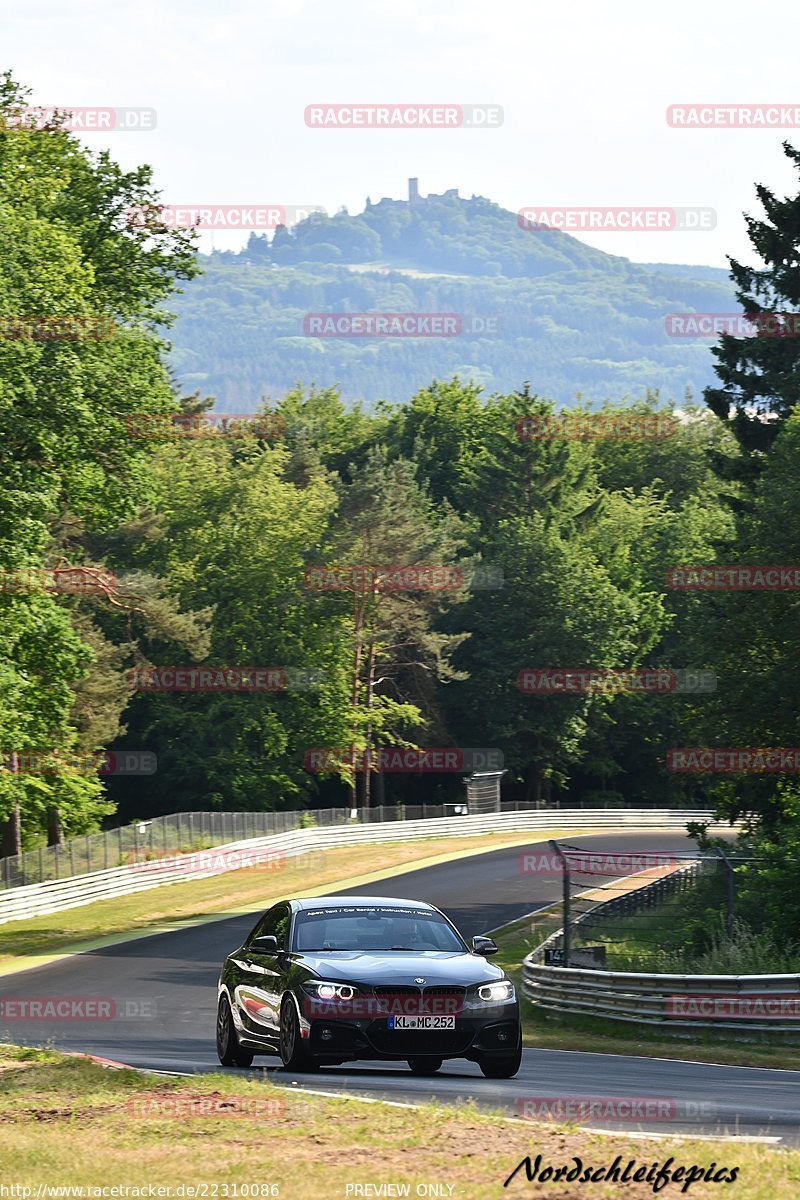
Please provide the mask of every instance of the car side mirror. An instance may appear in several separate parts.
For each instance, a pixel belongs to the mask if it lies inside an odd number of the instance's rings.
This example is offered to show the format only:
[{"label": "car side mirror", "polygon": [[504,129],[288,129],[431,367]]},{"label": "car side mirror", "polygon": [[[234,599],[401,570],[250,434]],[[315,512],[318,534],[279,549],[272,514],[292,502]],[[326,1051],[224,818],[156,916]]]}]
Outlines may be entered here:
[{"label": "car side mirror", "polygon": [[472,946],[473,952],[482,956],[487,957],[495,954],[499,951],[496,944],[490,937],[480,935],[472,937]]},{"label": "car side mirror", "polygon": [[277,938],[273,935],[264,935],[253,939],[250,943],[248,949],[255,953],[269,955],[276,955],[279,951]]}]

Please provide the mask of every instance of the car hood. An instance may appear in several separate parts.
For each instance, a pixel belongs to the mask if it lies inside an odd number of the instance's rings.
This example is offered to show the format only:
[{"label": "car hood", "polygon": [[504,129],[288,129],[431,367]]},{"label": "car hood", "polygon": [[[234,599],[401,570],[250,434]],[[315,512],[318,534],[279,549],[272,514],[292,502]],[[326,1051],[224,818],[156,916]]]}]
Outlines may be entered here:
[{"label": "car hood", "polygon": [[504,979],[505,975],[499,966],[489,963],[483,957],[467,953],[434,952],[422,953],[344,951],[331,954],[304,953],[293,955],[295,961],[320,977],[336,982],[343,981],[368,985],[414,985],[417,978],[423,978],[427,986],[445,985],[464,986]]}]

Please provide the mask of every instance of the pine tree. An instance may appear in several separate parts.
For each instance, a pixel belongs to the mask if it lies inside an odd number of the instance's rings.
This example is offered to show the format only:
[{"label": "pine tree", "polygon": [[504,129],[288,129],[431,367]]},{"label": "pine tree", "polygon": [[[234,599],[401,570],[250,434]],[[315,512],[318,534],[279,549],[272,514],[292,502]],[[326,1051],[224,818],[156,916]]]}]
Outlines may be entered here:
[{"label": "pine tree", "polygon": [[[800,195],[779,199],[763,184],[755,189],[765,211],[765,221],[746,215],[749,240],[764,265],[760,268],[746,266],[729,257],[737,298],[745,314],[754,318],[755,330],[752,336],[741,338],[723,333],[714,352],[721,387],[705,389],[704,398],[711,410],[730,428],[743,453],[735,458],[716,455],[713,463],[721,477],[752,483],[763,464],[763,457],[800,397],[800,340],[793,313],[800,308]],[[800,152],[784,142],[784,153],[800,171]]]}]

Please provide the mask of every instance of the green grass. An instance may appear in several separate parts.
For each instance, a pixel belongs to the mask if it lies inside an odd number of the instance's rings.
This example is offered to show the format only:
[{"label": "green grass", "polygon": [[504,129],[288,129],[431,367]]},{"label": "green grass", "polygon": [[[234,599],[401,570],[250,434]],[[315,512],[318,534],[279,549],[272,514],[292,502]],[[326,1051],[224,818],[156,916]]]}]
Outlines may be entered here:
[{"label": "green grass", "polygon": [[[617,1156],[646,1165],[673,1159],[673,1166],[738,1167],[739,1179],[731,1188],[699,1182],[690,1187],[692,1200],[718,1200],[723,1191],[734,1200],[769,1200],[800,1195],[800,1151],[761,1145],[672,1137],[642,1141],[627,1134],[598,1135],[572,1125],[506,1120],[500,1114],[480,1111],[473,1104],[399,1106],[309,1095],[298,1089],[274,1087],[267,1079],[239,1079],[233,1074],[208,1074],[179,1079],[106,1069],[79,1058],[0,1046],[0,1181],[36,1190],[38,1186],[105,1187],[157,1188],[207,1187],[206,1196],[278,1195],[283,1200],[311,1200],[348,1195],[347,1187],[361,1186],[360,1195],[404,1194],[385,1190],[387,1184],[408,1185],[410,1196],[421,1195],[420,1185],[443,1185],[439,1195],[461,1200],[510,1194],[573,1200],[579,1193],[603,1200],[623,1194],[629,1200],[652,1198],[651,1184],[595,1183],[578,1191],[569,1183],[530,1185],[521,1171],[505,1191],[502,1184],[526,1156],[542,1155],[542,1165],[573,1165],[573,1155],[596,1168],[610,1163]],[[659,1193],[669,1200],[681,1194],[677,1183]],[[243,1184],[260,1190],[243,1193]]]}]

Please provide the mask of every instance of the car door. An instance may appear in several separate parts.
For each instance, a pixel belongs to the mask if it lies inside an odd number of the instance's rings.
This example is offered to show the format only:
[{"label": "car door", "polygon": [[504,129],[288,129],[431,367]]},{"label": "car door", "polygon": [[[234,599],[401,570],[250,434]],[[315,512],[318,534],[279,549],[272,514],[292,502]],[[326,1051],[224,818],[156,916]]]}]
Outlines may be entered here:
[{"label": "car door", "polygon": [[[287,903],[279,903],[269,910],[250,935],[244,947],[240,963],[242,970],[241,982],[237,988],[237,1002],[244,1026],[255,1036],[277,1041],[279,1029],[280,1003],[286,966],[284,955],[288,948],[288,939],[292,908]],[[265,954],[252,949],[254,938],[271,935],[277,939],[279,954]]]}]

